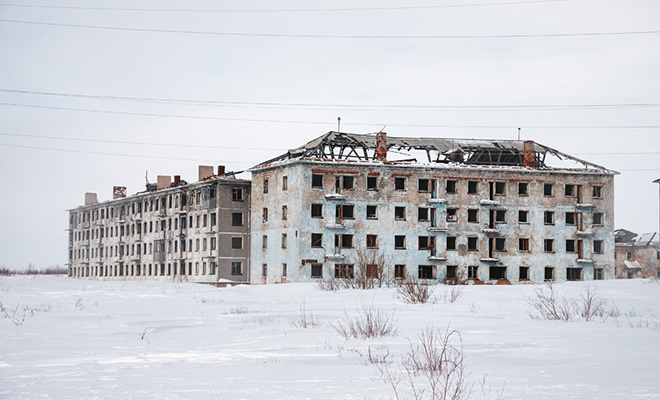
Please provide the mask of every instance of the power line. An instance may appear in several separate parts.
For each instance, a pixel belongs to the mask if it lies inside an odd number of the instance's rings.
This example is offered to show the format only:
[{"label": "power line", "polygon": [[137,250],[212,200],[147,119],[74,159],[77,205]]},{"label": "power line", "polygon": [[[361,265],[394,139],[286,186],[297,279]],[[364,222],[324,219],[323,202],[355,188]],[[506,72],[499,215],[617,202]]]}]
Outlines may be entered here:
[{"label": "power line", "polygon": [[154,156],[139,154],[113,153],[109,152],[104,152],[81,150],[65,149],[48,147],[38,146],[19,145],[3,143],[0,143],[0,146],[29,149],[33,149],[53,151],[76,153],[100,155],[115,156],[139,158],[163,159],[166,160],[191,161],[216,162],[244,164],[257,164],[252,162],[242,161],[228,161],[205,159],[186,158],[176,157]]},{"label": "power line", "polygon": [[277,13],[300,12],[334,12],[357,11],[378,11],[401,10],[435,9],[450,8],[483,7],[514,5],[529,5],[541,3],[548,3],[574,1],[575,0],[534,0],[530,1],[514,1],[491,3],[453,4],[441,5],[407,6],[381,7],[365,7],[359,8],[355,7],[343,8],[309,8],[287,9],[206,9],[148,8],[105,7],[71,6],[36,5],[32,4],[22,4],[0,3],[0,6],[24,8],[58,9],[73,10],[114,11],[160,12],[192,12],[215,13]]},{"label": "power line", "polygon": [[[13,103],[0,102],[0,105],[18,107],[43,109],[86,112],[107,114],[173,118],[228,121],[239,122],[285,123],[294,124],[325,125],[330,125],[334,127],[334,121],[315,121],[242,118],[203,116],[172,114],[119,111],[48,106],[19,104]],[[570,125],[555,125],[551,126],[531,125],[523,125],[519,124],[511,125],[459,125],[437,124],[409,124],[387,123],[386,126],[395,127],[434,128],[450,128],[487,129],[516,129],[519,127],[527,129],[659,129],[660,125],[586,125],[582,126]],[[382,126],[383,122],[371,123],[347,122],[346,125],[357,126]]]},{"label": "power line", "polygon": [[590,104],[562,104],[528,105],[515,104],[509,105],[404,105],[382,104],[382,105],[323,103],[277,102],[253,102],[186,99],[143,97],[119,96],[41,91],[34,91],[0,88],[0,92],[49,96],[106,100],[146,102],[172,104],[205,105],[230,105],[253,106],[263,106],[318,107],[362,109],[367,108],[390,109],[399,108],[409,110],[421,109],[478,110],[492,109],[497,110],[520,109],[526,109],[537,111],[546,109],[555,110],[567,109],[634,108],[660,107],[660,103],[612,103]]},{"label": "power line", "polygon": [[80,28],[89,29],[122,31],[129,32],[141,32],[187,34],[238,37],[267,37],[271,38],[336,39],[413,39],[417,40],[440,39],[495,39],[540,38],[579,37],[622,36],[660,34],[660,30],[621,31],[617,32],[593,32],[571,33],[529,34],[506,34],[484,35],[335,35],[313,34],[291,34],[269,33],[229,32],[162,29],[138,28],[94,25],[43,22],[22,20],[0,19],[0,22],[46,26]]},{"label": "power line", "polygon": [[136,141],[109,140],[99,139],[80,138],[70,137],[64,137],[40,135],[18,134],[4,132],[0,132],[0,135],[5,136],[31,138],[61,140],[87,142],[118,144],[143,145],[147,145],[168,147],[187,148],[208,148],[234,150],[269,150],[285,151],[289,149],[265,148],[245,147],[206,145],[179,144],[175,143],[144,142]]}]

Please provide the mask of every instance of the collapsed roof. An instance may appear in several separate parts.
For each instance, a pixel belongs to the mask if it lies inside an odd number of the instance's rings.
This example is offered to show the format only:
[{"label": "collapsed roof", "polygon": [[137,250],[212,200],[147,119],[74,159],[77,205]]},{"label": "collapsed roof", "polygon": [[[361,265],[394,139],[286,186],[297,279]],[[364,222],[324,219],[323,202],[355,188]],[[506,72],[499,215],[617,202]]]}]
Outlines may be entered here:
[{"label": "collapsed roof", "polygon": [[[469,165],[508,166],[528,166],[538,168],[552,168],[545,163],[548,155],[562,161],[568,160],[578,163],[585,169],[593,169],[615,174],[616,172],[599,165],[574,157],[544,145],[530,141],[467,139],[399,137],[387,136],[383,132],[375,134],[357,134],[331,131],[297,148],[289,150],[284,154],[260,164],[256,167],[289,160],[317,159],[343,161],[367,161],[414,162],[430,164],[444,164],[455,163]],[[525,160],[525,149],[526,145],[528,158]]]}]

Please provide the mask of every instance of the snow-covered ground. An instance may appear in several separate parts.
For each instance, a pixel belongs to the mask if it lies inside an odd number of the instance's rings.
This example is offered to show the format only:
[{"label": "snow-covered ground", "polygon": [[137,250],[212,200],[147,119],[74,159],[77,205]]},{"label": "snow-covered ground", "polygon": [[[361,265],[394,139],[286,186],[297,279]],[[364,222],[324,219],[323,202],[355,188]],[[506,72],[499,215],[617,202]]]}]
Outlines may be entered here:
[{"label": "snow-covered ground", "polygon": [[[534,293],[534,286],[466,286],[458,302],[410,305],[397,298],[394,289],[322,291],[314,284],[295,284],[220,288],[184,283],[130,282],[99,282],[48,276],[0,277],[0,302],[6,311],[0,311],[0,398],[15,399],[281,399],[394,398],[394,392],[382,375],[383,366],[369,363],[367,354],[389,361],[387,368],[395,373],[419,332],[430,325],[445,331],[448,325],[461,333],[471,383],[487,374],[486,397],[479,383],[473,387],[473,398],[497,398],[496,391],[504,389],[504,399],[660,399],[660,283],[634,280],[564,283],[554,288],[574,298],[584,293],[585,286],[594,284],[601,296],[616,304],[622,315],[607,320],[563,322],[531,319],[526,298]],[[332,327],[347,314],[355,315],[365,304],[395,315],[398,334],[375,339],[345,339]],[[301,319],[301,307],[316,318],[319,326],[304,328],[297,326]],[[435,291],[440,296],[450,288],[440,286]],[[406,393],[405,382],[399,386]]]}]

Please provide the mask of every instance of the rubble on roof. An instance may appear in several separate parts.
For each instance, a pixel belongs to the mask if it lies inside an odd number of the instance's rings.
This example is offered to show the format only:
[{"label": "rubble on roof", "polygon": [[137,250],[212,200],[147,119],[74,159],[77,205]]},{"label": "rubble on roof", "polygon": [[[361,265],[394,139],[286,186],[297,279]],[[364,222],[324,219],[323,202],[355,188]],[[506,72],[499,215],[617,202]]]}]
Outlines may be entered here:
[{"label": "rubble on roof", "polygon": [[604,167],[569,155],[552,148],[531,141],[467,139],[399,137],[388,136],[383,132],[375,134],[357,134],[331,131],[299,147],[288,151],[284,154],[260,164],[260,166],[283,161],[298,159],[317,159],[341,161],[378,161],[399,162],[415,162],[429,164],[446,164],[455,163],[479,166],[522,166],[538,168],[553,168],[546,163],[547,156],[552,156],[559,160],[570,160],[579,164],[585,169],[599,170],[608,173],[617,173]]}]

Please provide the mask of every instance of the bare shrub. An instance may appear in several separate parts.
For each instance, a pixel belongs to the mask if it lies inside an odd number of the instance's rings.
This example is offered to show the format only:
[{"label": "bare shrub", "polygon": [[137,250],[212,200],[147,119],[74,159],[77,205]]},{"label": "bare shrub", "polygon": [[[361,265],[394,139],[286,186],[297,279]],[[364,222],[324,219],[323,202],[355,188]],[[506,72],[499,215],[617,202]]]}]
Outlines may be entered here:
[{"label": "bare shrub", "polygon": [[383,249],[360,247],[355,247],[355,254],[351,257],[350,262],[354,266],[353,273],[349,276],[337,278],[330,274],[331,278],[322,279],[318,281],[317,285],[320,290],[329,291],[337,291],[341,289],[373,289],[385,286],[389,286],[392,281],[385,273],[387,265],[391,263],[391,257],[387,255]]},{"label": "bare shrub", "polygon": [[585,294],[581,295],[580,298],[573,303],[576,313],[587,322],[591,321],[595,317],[601,317],[606,314],[608,307],[608,301],[597,294],[597,290],[594,286],[588,285]]},{"label": "bare shrub", "polygon": [[330,279],[321,279],[317,281],[317,286],[320,290],[325,291],[337,291],[341,289],[341,284],[340,280],[332,278],[328,278]]},{"label": "bare shrub", "polygon": [[528,312],[531,318],[536,319],[566,321],[571,321],[572,311],[571,302],[564,296],[559,295],[552,284],[548,283],[547,285],[534,288],[534,296],[527,298],[527,303],[535,312]]},{"label": "bare shrub", "polygon": [[355,338],[362,339],[375,338],[394,335],[397,333],[396,322],[394,311],[388,313],[371,305],[363,305],[357,310],[359,314],[355,317],[351,317],[346,311],[342,318],[337,320],[336,324],[333,324],[333,328],[342,336],[346,339]]},{"label": "bare shrub", "polygon": [[357,354],[360,358],[361,364],[366,365],[372,365],[387,364],[391,362],[389,359],[390,355],[390,351],[389,347],[385,346],[367,346],[366,350],[355,348],[349,348],[348,351]]},{"label": "bare shrub", "polygon": [[22,306],[22,308],[18,302],[13,309],[5,307],[1,301],[0,304],[0,316],[8,320],[17,326],[22,326],[25,321],[27,317],[34,317],[38,313],[44,313],[49,312],[53,308],[52,304],[43,303],[37,306]]},{"label": "bare shrub", "polygon": [[15,274],[17,272],[4,266],[0,266],[0,276],[10,276]]},{"label": "bare shrub", "polygon": [[68,269],[57,265],[48,267],[44,269],[39,269],[33,264],[31,262],[25,270],[13,270],[8,268],[4,266],[0,266],[0,276],[23,275],[68,275]]},{"label": "bare shrub", "polygon": [[402,281],[396,288],[396,294],[400,299],[409,304],[423,304],[429,302],[433,303],[436,299],[434,295],[435,286],[417,281]]},{"label": "bare shrub", "polygon": [[457,301],[464,293],[464,286],[449,286],[444,288],[441,296],[440,297],[443,302],[448,303],[453,303]]},{"label": "bare shrub", "polygon": [[233,307],[227,311],[226,310],[223,314],[227,315],[232,314],[247,314],[251,311],[246,307]]},{"label": "bare shrub", "polygon": [[303,301],[300,306],[300,316],[298,320],[293,322],[292,325],[295,327],[303,328],[316,327],[320,325],[316,317],[312,312],[308,312],[307,310],[305,301]]}]

